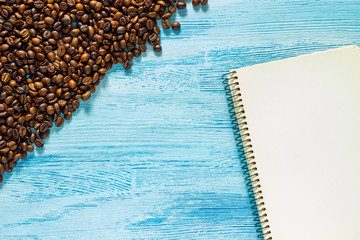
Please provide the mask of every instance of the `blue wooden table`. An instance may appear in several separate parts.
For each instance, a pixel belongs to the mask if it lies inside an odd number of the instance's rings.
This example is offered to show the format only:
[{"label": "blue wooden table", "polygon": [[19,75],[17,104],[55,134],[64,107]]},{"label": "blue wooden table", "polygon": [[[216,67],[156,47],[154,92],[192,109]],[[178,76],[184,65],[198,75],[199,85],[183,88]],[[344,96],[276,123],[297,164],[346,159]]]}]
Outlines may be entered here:
[{"label": "blue wooden table", "polygon": [[83,104],[72,120],[59,129],[53,131],[43,150],[39,150],[20,162],[12,174],[7,174],[4,182],[0,187],[0,239],[247,239],[256,239],[253,217],[240,167],[223,88],[220,78],[223,73],[230,69],[284,58],[359,42],[360,38],[360,1],[268,1],[212,0],[206,8],[190,8],[175,17],[182,23],[182,32],[163,31],[162,36],[163,53],[158,55],[149,52],[136,62],[131,71],[125,72],[121,66],[113,67],[90,100]]}]

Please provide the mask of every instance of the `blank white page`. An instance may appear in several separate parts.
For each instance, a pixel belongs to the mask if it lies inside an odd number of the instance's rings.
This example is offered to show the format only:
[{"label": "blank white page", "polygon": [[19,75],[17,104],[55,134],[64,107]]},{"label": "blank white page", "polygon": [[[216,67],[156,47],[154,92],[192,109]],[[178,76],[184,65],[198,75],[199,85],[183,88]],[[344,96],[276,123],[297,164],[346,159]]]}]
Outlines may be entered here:
[{"label": "blank white page", "polygon": [[354,45],[341,48],[243,68],[236,70],[251,139],[271,231],[274,240],[360,240],[360,49]]}]

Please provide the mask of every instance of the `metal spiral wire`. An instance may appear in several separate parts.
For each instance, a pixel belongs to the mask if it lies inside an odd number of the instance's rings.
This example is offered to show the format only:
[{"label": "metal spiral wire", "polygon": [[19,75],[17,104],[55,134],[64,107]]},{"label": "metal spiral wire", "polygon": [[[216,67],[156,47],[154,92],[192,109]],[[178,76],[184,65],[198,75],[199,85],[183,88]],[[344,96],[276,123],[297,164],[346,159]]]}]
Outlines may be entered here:
[{"label": "metal spiral wire", "polygon": [[240,91],[239,83],[235,74],[237,72],[229,72],[222,77],[225,88],[229,109],[232,126],[234,132],[236,143],[238,154],[239,152],[241,166],[245,176],[246,185],[248,193],[251,199],[251,203],[255,222],[256,222],[255,226],[257,227],[258,239],[272,240],[270,228],[263,199],[259,177],[257,170],[255,158],[253,153],[249,131],[246,120],[243,102]]}]

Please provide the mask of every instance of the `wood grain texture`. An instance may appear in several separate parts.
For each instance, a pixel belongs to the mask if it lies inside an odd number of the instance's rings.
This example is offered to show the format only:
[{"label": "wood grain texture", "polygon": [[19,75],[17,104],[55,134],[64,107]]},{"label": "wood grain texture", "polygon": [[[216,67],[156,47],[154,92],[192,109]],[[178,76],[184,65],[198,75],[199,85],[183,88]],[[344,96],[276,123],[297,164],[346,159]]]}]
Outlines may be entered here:
[{"label": "wood grain texture", "polygon": [[265,1],[215,0],[210,2],[207,8],[190,8],[176,17],[182,24],[181,34],[166,30],[162,34],[163,53],[159,55],[150,52],[137,61],[130,72],[125,72],[119,65],[112,69],[89,101],[81,104],[81,108],[70,121],[61,128],[53,131],[43,150],[39,150],[18,164],[13,173],[6,175],[5,183],[0,186],[0,239],[240,239],[249,240],[256,239],[256,235],[248,197],[240,168],[223,88],[220,78],[222,74],[230,69],[284,58],[350,44],[358,44],[360,39],[360,1]]}]

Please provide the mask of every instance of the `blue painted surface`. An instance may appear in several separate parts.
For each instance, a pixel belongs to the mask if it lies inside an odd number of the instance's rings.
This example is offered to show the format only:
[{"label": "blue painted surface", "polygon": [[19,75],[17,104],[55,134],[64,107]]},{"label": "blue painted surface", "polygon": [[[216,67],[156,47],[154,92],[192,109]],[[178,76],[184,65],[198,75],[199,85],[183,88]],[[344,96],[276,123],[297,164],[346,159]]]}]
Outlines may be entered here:
[{"label": "blue painted surface", "polygon": [[176,17],[182,24],[181,34],[165,31],[162,35],[163,54],[157,55],[150,52],[134,63],[132,70],[126,73],[119,65],[113,68],[89,101],[83,104],[72,120],[59,129],[53,131],[43,150],[38,151],[19,163],[12,174],[6,175],[5,183],[0,186],[0,239],[247,239],[256,239],[255,229],[244,181],[241,173],[222,83],[220,78],[223,73],[230,69],[274,60],[348,44],[358,44],[360,39],[360,1],[274,1],[213,0],[206,9],[191,8]]}]

